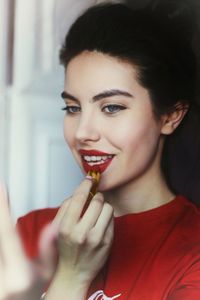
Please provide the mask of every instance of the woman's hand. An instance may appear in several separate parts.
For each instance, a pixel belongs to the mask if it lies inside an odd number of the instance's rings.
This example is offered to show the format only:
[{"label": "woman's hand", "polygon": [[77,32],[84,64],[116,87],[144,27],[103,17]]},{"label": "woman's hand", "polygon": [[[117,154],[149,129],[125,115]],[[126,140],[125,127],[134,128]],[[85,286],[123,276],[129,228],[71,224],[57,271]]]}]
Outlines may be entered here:
[{"label": "woman's hand", "polygon": [[92,184],[92,181],[86,178],[81,184],[75,192],[73,196],[62,205],[54,221],[59,227],[58,242],[59,261],[57,270],[53,281],[48,291],[45,299],[55,299],[56,295],[63,299],[79,299],[77,300],[85,299],[88,289],[92,281],[105,263],[109,253],[113,238],[113,209],[109,204],[104,202],[103,194],[99,193],[96,194],[91,201],[83,215],[83,213]]},{"label": "woman's hand", "polygon": [[42,233],[39,246],[40,250],[40,256],[36,263],[29,262],[25,255],[18,235],[12,223],[9,210],[7,193],[4,185],[0,182],[0,300],[39,300],[44,290],[44,287],[52,276],[55,268],[55,252],[53,239],[55,236],[54,226],[50,225],[46,227]]}]

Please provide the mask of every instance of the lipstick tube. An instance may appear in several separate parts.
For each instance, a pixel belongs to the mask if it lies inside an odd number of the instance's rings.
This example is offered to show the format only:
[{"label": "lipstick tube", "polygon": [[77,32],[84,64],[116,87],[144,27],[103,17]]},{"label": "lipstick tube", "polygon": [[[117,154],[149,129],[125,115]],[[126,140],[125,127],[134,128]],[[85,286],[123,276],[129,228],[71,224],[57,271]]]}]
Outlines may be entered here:
[{"label": "lipstick tube", "polygon": [[81,218],[83,216],[89,205],[92,199],[96,193],[97,191],[98,186],[100,179],[100,172],[92,171],[90,171],[86,174],[91,178],[92,176],[92,181],[93,183],[91,188],[86,202],[81,214]]},{"label": "lipstick tube", "polygon": [[93,198],[97,191],[98,186],[100,179],[100,173],[95,171],[89,171],[87,175],[92,177],[93,181],[93,184],[89,193],[88,200],[86,201],[91,201],[92,197]]}]

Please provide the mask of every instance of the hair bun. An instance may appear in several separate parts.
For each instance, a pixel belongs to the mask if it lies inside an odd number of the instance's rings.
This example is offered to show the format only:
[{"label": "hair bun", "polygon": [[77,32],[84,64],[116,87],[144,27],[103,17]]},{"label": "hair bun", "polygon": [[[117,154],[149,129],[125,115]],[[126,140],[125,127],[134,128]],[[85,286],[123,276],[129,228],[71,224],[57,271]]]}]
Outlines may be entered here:
[{"label": "hair bun", "polygon": [[173,27],[174,33],[177,34],[183,38],[183,39],[190,40],[192,39],[195,33],[198,26],[197,24],[198,22],[198,18],[199,18],[198,14],[200,11],[200,2],[195,0],[165,0],[159,1],[161,0],[157,1],[153,1],[149,8],[155,13],[158,17],[168,21]]},{"label": "hair bun", "polygon": [[182,41],[183,45],[186,44],[190,46],[195,56],[196,60],[196,90],[195,105],[200,106],[200,88],[198,83],[200,79],[200,0],[157,0],[153,1],[149,1],[145,8],[152,11],[159,20],[164,23],[172,29],[169,29],[176,40]]},{"label": "hair bun", "polygon": [[149,10],[154,13],[155,17],[157,17],[160,21],[164,22],[164,21],[173,26],[173,30],[174,34],[177,34],[183,38],[187,40],[191,40],[198,26],[198,22],[200,18],[200,0],[156,0],[140,1],[144,4],[138,6],[138,1],[127,0],[126,3],[133,9],[145,9]]}]

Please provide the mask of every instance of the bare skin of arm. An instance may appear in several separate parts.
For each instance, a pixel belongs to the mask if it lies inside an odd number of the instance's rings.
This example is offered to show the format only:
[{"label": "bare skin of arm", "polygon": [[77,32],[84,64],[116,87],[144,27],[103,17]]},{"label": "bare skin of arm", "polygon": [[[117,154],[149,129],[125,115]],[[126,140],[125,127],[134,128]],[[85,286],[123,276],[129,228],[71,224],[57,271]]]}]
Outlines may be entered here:
[{"label": "bare skin of arm", "polygon": [[51,284],[45,296],[45,300],[55,300],[56,298],[65,300],[85,300],[90,284],[105,263],[109,254],[113,238],[113,209],[109,204],[105,202],[102,194],[98,193],[94,196],[83,216],[82,213],[87,201],[88,195],[92,185],[92,181],[85,178],[79,187],[78,187],[73,196],[62,205],[54,221],[55,225],[59,227],[58,240],[58,245],[59,259],[57,269]]}]

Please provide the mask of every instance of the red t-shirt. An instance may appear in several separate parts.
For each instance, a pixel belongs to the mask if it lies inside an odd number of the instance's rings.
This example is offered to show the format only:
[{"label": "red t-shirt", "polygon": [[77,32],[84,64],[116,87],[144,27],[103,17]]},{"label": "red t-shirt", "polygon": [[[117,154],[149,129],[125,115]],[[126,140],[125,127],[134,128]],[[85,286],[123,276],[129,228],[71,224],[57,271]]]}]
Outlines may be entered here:
[{"label": "red t-shirt", "polygon": [[[89,300],[111,299],[128,300],[200,300],[200,209],[183,197],[178,195],[174,200],[167,204],[157,208],[140,213],[121,216],[115,218],[115,230],[114,241],[108,261],[98,276],[91,285],[88,295]],[[34,211],[19,219],[18,226],[28,255],[33,258],[37,253],[37,242],[40,231],[42,227],[53,219],[56,214],[58,209],[44,209],[42,210]]]}]

